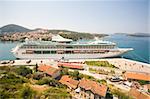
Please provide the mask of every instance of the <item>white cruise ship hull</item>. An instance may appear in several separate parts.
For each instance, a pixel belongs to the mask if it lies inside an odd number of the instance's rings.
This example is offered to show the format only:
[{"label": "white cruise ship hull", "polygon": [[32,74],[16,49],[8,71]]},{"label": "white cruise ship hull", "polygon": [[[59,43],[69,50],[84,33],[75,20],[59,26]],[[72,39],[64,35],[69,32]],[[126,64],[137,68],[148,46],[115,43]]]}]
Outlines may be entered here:
[{"label": "white cruise ship hull", "polygon": [[100,53],[86,54],[21,54],[21,51],[17,52],[19,53],[14,53],[15,57],[21,59],[56,59],[56,60],[64,58],[65,59],[92,59],[99,58],[114,57],[121,56],[123,54],[134,49],[129,48],[131,49],[125,48],[120,49],[122,48],[118,49],[115,51],[114,50],[107,53]]}]

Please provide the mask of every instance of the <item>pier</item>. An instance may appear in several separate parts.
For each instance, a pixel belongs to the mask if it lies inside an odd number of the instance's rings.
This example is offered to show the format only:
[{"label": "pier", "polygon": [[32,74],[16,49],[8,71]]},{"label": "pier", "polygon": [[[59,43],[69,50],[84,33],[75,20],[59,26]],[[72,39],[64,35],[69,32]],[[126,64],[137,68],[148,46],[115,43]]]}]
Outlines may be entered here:
[{"label": "pier", "polygon": [[[114,65],[120,69],[120,70],[129,71],[144,72],[149,73],[150,71],[150,64],[146,63],[138,62],[139,61],[134,61],[129,59],[119,58],[110,58],[106,59],[82,59],[66,60],[65,62],[83,63],[86,61],[108,61],[109,63]],[[12,60],[14,61],[6,60],[0,61],[0,66],[33,66],[41,64],[45,64],[53,66],[56,68],[58,68],[58,61],[50,59],[31,59],[26,60]]]}]

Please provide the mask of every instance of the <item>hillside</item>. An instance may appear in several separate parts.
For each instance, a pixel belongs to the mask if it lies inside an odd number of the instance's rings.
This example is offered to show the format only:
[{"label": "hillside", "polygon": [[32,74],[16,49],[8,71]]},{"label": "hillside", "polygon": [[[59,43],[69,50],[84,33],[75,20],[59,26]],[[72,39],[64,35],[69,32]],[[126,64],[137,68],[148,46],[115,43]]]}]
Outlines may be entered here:
[{"label": "hillside", "polygon": [[13,24],[9,24],[9,25],[4,26],[0,28],[0,40],[3,41],[24,41],[24,40],[27,36],[30,39],[31,38],[35,40],[38,40],[40,38],[43,40],[51,40],[52,35],[56,35],[58,34],[64,37],[65,38],[73,39],[75,41],[82,39],[95,39],[93,38],[98,37],[100,38],[105,36],[109,36],[106,34],[101,34],[91,33],[79,32],[67,30],[55,29],[46,29],[38,28],[31,30],[18,25]]},{"label": "hillside", "polygon": [[0,28],[0,33],[8,33],[21,32],[27,32],[31,31],[31,30],[21,26],[13,24],[8,24],[10,25],[6,25]]}]

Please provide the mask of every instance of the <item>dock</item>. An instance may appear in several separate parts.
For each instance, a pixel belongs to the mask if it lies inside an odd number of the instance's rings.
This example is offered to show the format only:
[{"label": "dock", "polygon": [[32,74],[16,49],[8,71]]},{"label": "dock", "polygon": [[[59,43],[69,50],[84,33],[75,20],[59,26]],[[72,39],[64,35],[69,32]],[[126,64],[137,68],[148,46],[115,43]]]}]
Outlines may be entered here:
[{"label": "dock", "polygon": [[[129,71],[143,72],[150,73],[150,64],[146,63],[144,63],[128,59],[122,58],[107,58],[105,59],[81,59],[67,60],[67,62],[79,62],[84,63],[86,61],[107,61],[112,64],[119,68],[120,70]],[[45,64],[56,67],[57,69],[58,65],[58,61],[50,59],[31,59],[26,60],[12,60],[14,61],[6,60],[0,61],[0,66],[33,66],[41,64]]]}]

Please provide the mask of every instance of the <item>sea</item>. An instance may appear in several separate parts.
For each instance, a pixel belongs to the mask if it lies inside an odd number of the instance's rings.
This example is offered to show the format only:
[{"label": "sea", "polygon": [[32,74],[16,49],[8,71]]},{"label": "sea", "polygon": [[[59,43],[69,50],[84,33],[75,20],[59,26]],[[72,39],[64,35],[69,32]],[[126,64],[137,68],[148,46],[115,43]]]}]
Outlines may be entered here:
[{"label": "sea", "polygon": [[[115,42],[116,43],[118,47],[125,48],[133,48],[134,50],[127,53],[122,56],[124,58],[125,58],[138,61],[148,63],[150,63],[150,37],[142,37],[128,36],[124,34],[114,34],[103,38],[103,40],[107,40],[113,42]],[[1,42],[0,40],[0,60],[14,60],[16,59],[13,55],[11,51],[11,49],[15,47],[16,45],[20,43],[21,42]]]}]

